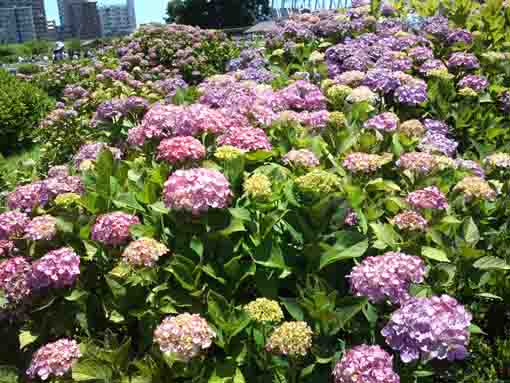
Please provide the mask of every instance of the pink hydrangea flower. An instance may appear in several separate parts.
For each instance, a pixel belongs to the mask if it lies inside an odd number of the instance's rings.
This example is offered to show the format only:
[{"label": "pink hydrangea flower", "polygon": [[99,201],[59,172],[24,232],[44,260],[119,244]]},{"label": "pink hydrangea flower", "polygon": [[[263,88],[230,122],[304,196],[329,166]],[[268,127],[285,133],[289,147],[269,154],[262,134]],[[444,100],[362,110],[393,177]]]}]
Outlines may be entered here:
[{"label": "pink hydrangea flower", "polygon": [[35,218],[27,225],[26,230],[25,237],[34,241],[41,240],[50,240],[54,238],[57,232],[57,219],[50,215],[44,215]]},{"label": "pink hydrangea flower", "polygon": [[71,247],[67,247],[56,250],[50,252],[46,255],[32,264],[31,284],[33,288],[37,290],[49,288],[61,288],[73,286],[80,273],[80,258]]},{"label": "pink hydrangea flower", "polygon": [[429,209],[446,210],[448,207],[448,201],[445,195],[435,186],[431,186],[411,193],[408,196],[406,200],[409,204],[415,208],[422,209]]},{"label": "pink hydrangea flower", "polygon": [[200,141],[190,136],[185,136],[183,137],[176,137],[163,140],[159,145],[157,159],[166,161],[172,164],[181,163],[187,161],[198,161],[204,158],[206,154],[206,150]]},{"label": "pink hydrangea flower", "polygon": [[235,147],[245,151],[269,150],[273,149],[265,132],[261,129],[257,128],[248,127],[246,128],[233,129],[218,137],[217,142],[218,146],[223,146],[227,145]]},{"label": "pink hydrangea flower", "polygon": [[124,244],[131,239],[130,228],[133,225],[140,224],[140,220],[136,216],[120,212],[112,212],[114,213],[105,214],[98,217],[92,229],[92,234],[91,236],[92,240],[100,242],[108,246],[116,246]]},{"label": "pink hydrangea flower", "polygon": [[7,259],[0,263],[0,290],[2,290],[9,301],[15,303],[20,302],[30,296],[32,291],[30,283],[31,267],[27,259],[20,257],[14,257],[16,258]]},{"label": "pink hydrangea flower", "polygon": [[16,211],[9,211],[4,213],[0,214],[0,240],[7,240],[19,238],[25,233],[26,228],[30,221],[29,217],[24,213]]},{"label": "pink hydrangea flower", "polygon": [[230,189],[229,182],[223,174],[215,170],[202,168],[197,168],[186,170],[179,170],[172,174],[166,182],[164,189],[164,201],[167,207],[177,210],[184,210],[189,211],[196,215],[205,212],[211,208],[218,209],[227,207],[231,202],[233,195]]},{"label": "pink hydrangea flower", "polygon": [[39,349],[34,355],[29,368],[27,371],[27,375],[33,379],[38,378],[46,380],[51,376],[59,377],[65,375],[79,359],[82,356],[78,345],[76,341],[67,339],[61,339],[55,342],[47,344]]}]

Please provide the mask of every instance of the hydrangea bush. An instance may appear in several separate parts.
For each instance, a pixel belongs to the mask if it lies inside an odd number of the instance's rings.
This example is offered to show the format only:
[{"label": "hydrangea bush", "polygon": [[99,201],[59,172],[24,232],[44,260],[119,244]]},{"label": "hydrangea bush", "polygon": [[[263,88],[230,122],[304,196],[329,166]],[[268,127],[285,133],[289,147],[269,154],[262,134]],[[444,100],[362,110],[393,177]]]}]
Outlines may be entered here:
[{"label": "hydrangea bush", "polygon": [[0,373],[15,382],[28,380],[126,382],[399,382],[414,383],[504,381],[510,376],[507,338],[510,334],[509,168],[510,80],[508,73],[508,7],[497,0],[480,3],[468,0],[459,3],[429,1],[410,5],[353,1],[352,8],[295,15],[278,23],[275,31],[262,42],[236,45],[220,33],[184,26],[148,26],[103,51],[95,62],[46,73],[71,78],[74,70],[80,76],[62,86],[59,103],[34,135],[48,142],[45,169],[7,193],[0,215],[0,331],[6,346],[0,348]]}]

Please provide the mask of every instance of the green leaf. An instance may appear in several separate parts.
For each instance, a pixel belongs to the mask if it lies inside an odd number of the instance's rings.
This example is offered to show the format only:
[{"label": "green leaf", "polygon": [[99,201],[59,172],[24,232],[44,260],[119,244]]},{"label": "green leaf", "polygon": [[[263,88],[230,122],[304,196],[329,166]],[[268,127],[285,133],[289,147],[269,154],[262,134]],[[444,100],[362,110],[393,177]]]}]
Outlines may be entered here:
[{"label": "green leaf", "polygon": [[378,249],[383,250],[388,247],[395,249],[397,247],[400,240],[400,236],[398,234],[391,225],[387,224],[376,223],[372,223],[370,226],[374,232],[377,239],[373,246]]},{"label": "green leaf", "polygon": [[191,239],[190,244],[190,248],[200,257],[202,257],[204,252],[204,246],[201,240],[195,237]]},{"label": "green leaf", "polygon": [[368,299],[364,297],[348,297],[343,299],[338,302],[338,308],[336,311],[337,317],[342,327],[346,325],[355,315],[359,313],[368,302]]},{"label": "green leaf", "polygon": [[228,236],[234,233],[238,232],[242,232],[246,231],[246,229],[242,220],[235,218],[233,219],[232,219],[228,227],[220,231],[220,233],[224,236]]},{"label": "green leaf", "polygon": [[487,270],[491,269],[500,270],[510,270],[510,265],[508,265],[504,259],[493,256],[486,256],[477,260],[473,265],[473,267],[474,267],[481,270]]},{"label": "green leaf", "polygon": [[280,300],[294,320],[300,321],[304,320],[304,314],[299,305],[294,298],[281,298],[280,296]]},{"label": "green leaf", "polygon": [[475,223],[472,217],[469,217],[466,221],[464,225],[464,237],[466,242],[470,245],[474,246],[480,240],[480,236],[478,228]]},{"label": "green leaf", "polygon": [[450,261],[445,252],[441,250],[434,248],[424,246],[426,247],[422,247],[422,255],[427,258],[441,262],[445,262],[449,263]]},{"label": "green leaf", "polygon": [[475,296],[491,299],[494,299],[503,301],[503,298],[497,295],[489,293],[479,293]]},{"label": "green leaf", "polygon": [[19,381],[19,377],[20,375],[16,369],[16,368],[8,366],[0,366],[0,383],[18,383]]},{"label": "green leaf", "polygon": [[233,383],[244,383],[246,382],[244,376],[242,372],[239,368],[237,368],[233,379]]},{"label": "green leaf", "polygon": [[365,240],[347,248],[339,252],[334,247],[321,256],[319,270],[321,270],[325,267],[331,264],[341,261],[349,259],[361,257],[368,249],[368,240]]},{"label": "green leaf", "polygon": [[222,296],[211,290],[210,290],[207,297],[208,312],[216,324],[221,327],[225,325],[231,310],[230,309],[230,305],[226,299]]},{"label": "green leaf", "polygon": [[84,297],[88,296],[88,292],[80,289],[74,289],[69,295],[65,297],[66,300],[71,301],[78,301],[83,297]]},{"label": "green leaf", "polygon": [[170,266],[165,269],[171,273],[184,289],[191,291],[195,290],[195,284],[194,275],[195,265],[192,261],[185,257],[176,255],[171,258],[172,260]]},{"label": "green leaf", "polygon": [[433,371],[419,370],[413,372],[413,376],[420,377],[425,377],[434,376],[434,372]]},{"label": "green leaf", "polygon": [[38,337],[37,335],[33,335],[30,331],[21,331],[19,335],[20,350],[26,347],[28,345],[34,342]]},{"label": "green leaf", "polygon": [[300,379],[304,379],[305,378],[309,375],[312,374],[315,368],[316,364],[314,363],[310,365],[303,369],[302,370],[300,374]]},{"label": "green leaf", "polygon": [[469,330],[470,334],[481,334],[486,335],[486,333],[478,326],[474,324],[472,324],[468,327],[468,332]]},{"label": "green leaf", "polygon": [[73,367],[72,370],[72,376],[73,380],[78,381],[86,381],[97,380],[107,382],[111,382],[112,376],[113,374],[112,369],[103,363],[102,363],[88,359],[78,361]]},{"label": "green leaf", "polygon": [[156,234],[156,230],[157,231],[155,227],[149,225],[135,224],[136,225],[131,225],[129,229],[134,238],[138,239],[143,238],[154,238]]}]

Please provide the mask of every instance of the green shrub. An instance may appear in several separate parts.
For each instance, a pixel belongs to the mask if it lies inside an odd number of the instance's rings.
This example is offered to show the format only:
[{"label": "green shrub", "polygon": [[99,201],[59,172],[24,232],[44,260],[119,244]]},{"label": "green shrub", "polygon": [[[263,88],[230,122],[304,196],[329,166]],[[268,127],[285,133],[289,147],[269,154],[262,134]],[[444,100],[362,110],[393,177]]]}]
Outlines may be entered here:
[{"label": "green shrub", "polygon": [[18,73],[26,75],[30,75],[34,74],[39,73],[43,70],[42,69],[39,65],[33,64],[21,64],[23,65],[19,65],[17,68]]},{"label": "green shrub", "polygon": [[6,155],[20,147],[29,137],[34,126],[36,126],[52,105],[52,101],[44,92],[30,84],[18,80],[4,71],[0,71],[0,153]]}]

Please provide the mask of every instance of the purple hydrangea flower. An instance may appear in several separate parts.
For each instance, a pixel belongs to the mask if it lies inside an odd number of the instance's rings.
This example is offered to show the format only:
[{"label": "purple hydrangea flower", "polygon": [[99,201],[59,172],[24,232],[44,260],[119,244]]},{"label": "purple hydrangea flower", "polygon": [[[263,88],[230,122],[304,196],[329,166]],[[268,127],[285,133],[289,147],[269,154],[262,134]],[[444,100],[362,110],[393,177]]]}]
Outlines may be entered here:
[{"label": "purple hydrangea flower", "polygon": [[38,378],[46,380],[51,376],[59,377],[64,375],[71,370],[72,367],[78,360],[82,356],[80,350],[78,343],[76,341],[67,339],[61,339],[55,342],[47,344],[40,348],[34,355],[29,368],[27,371],[27,375],[33,379]]},{"label": "purple hydrangea flower", "polygon": [[476,92],[479,93],[485,90],[489,85],[489,83],[487,79],[483,77],[475,75],[467,75],[460,80],[458,84],[459,88],[464,88],[466,87],[472,89]]},{"label": "purple hydrangea flower", "polygon": [[5,260],[0,263],[0,288],[4,293],[9,302],[13,303],[17,303],[21,302],[31,295],[32,290],[30,284],[31,266],[27,259],[20,257],[16,257]]},{"label": "purple hydrangea flower", "polygon": [[50,199],[54,199],[59,195],[67,193],[83,194],[85,188],[82,182],[80,177],[76,176],[68,176],[66,177],[55,177],[49,178],[43,181],[45,184],[49,194]]},{"label": "purple hydrangea flower", "polygon": [[393,357],[380,347],[376,346],[360,345],[349,350],[336,365],[333,374],[335,383],[400,383],[400,378],[393,370]]},{"label": "purple hydrangea flower", "polygon": [[30,221],[29,217],[24,213],[16,211],[11,211],[0,214],[0,240],[7,240],[19,238],[25,233],[26,227]]},{"label": "purple hydrangea flower", "polygon": [[408,255],[403,253],[388,252],[381,256],[368,257],[364,259],[362,263],[354,267],[352,271],[349,275],[351,290],[356,296],[367,296],[372,303],[379,303],[388,300],[395,304],[402,304],[410,298],[409,292],[409,288],[412,283],[419,283],[423,282],[425,274],[425,264],[420,257]]},{"label": "purple hydrangea flower", "polygon": [[351,209],[350,208],[344,220],[344,224],[350,227],[352,227],[358,224],[358,216],[356,212]]},{"label": "purple hydrangea flower", "polygon": [[186,136],[184,137],[176,137],[163,140],[159,145],[157,159],[166,161],[172,164],[176,164],[188,161],[198,161],[204,158],[206,154],[206,150],[202,143],[193,137]]},{"label": "purple hydrangea flower", "polygon": [[437,359],[447,359],[451,361],[463,359],[467,356],[468,352],[466,348],[469,341],[469,328],[472,317],[470,313],[452,297],[445,295],[438,297],[414,299],[410,300],[398,310],[392,314],[389,323],[382,329],[382,334],[386,339],[387,344],[399,353],[403,362],[407,363],[420,359],[426,360]]},{"label": "purple hydrangea flower", "polygon": [[415,191],[409,194],[406,200],[412,207],[419,209],[433,209],[444,210],[448,208],[448,201],[446,196],[435,186],[431,186],[420,190]]},{"label": "purple hydrangea flower", "polygon": [[427,130],[428,131],[434,133],[438,133],[444,135],[448,134],[449,129],[447,124],[444,122],[439,120],[429,119],[424,119],[423,124]]},{"label": "purple hydrangea flower", "polygon": [[503,112],[508,113],[510,113],[510,91],[504,91],[499,98],[500,108]]},{"label": "purple hydrangea flower", "polygon": [[85,144],[81,146],[78,152],[74,157],[74,163],[76,167],[80,167],[80,164],[85,161],[95,161],[99,155],[103,150],[107,149],[111,151],[115,159],[119,160],[122,158],[122,154],[120,150],[109,146],[105,143],[101,142],[96,142],[98,143]]},{"label": "purple hydrangea flower", "polygon": [[56,250],[50,252],[46,255],[32,264],[31,284],[34,290],[38,290],[50,288],[63,288],[73,286],[80,273],[80,258],[72,248],[67,247]]},{"label": "purple hydrangea flower", "polygon": [[373,129],[378,130],[384,132],[393,132],[397,130],[399,122],[399,118],[395,113],[389,112],[385,112],[370,119],[363,124],[366,129]]},{"label": "purple hydrangea flower", "polygon": [[128,214],[121,212],[112,212],[114,213],[105,214],[98,217],[93,227],[91,236],[92,240],[100,242],[108,246],[116,246],[124,244],[131,239],[130,226],[140,224],[140,221],[137,216]]},{"label": "purple hydrangea flower", "polygon": [[433,52],[430,48],[421,46],[418,46],[411,49],[410,50],[408,54],[415,62],[421,63],[425,62],[434,58],[434,56]]},{"label": "purple hydrangea flower", "polygon": [[185,170],[178,170],[169,177],[165,184],[163,195],[164,201],[166,206],[172,209],[190,211],[194,216],[212,209],[219,209],[226,208],[231,202],[233,195],[230,189],[230,184],[224,175],[216,170],[200,168]]},{"label": "purple hydrangea flower", "polygon": [[166,97],[171,98],[175,96],[178,90],[183,89],[187,89],[188,85],[182,78],[178,76],[179,77],[170,78],[163,80],[159,80],[154,83],[154,89],[159,93]]},{"label": "purple hydrangea flower", "polygon": [[369,87],[372,91],[387,94],[392,92],[401,85],[400,81],[393,71],[387,69],[377,68],[368,71],[363,81],[363,85]]},{"label": "purple hydrangea flower", "polygon": [[447,64],[449,68],[463,70],[468,70],[475,69],[479,68],[480,64],[478,59],[475,55],[463,52],[454,52],[450,57]]},{"label": "purple hydrangea flower", "polygon": [[461,159],[460,158],[455,161],[456,165],[459,169],[464,170],[469,172],[473,175],[481,178],[485,178],[485,172],[479,163],[476,162],[471,160],[467,160]]},{"label": "purple hydrangea flower", "polygon": [[285,105],[285,109],[307,110],[310,111],[325,109],[326,107],[326,98],[317,86],[305,80],[298,80],[278,92],[278,96]]},{"label": "purple hydrangea flower", "polygon": [[461,42],[467,45],[471,44],[473,42],[473,38],[472,34],[468,31],[463,29],[457,29],[453,30],[448,33],[447,40],[448,44],[452,45]]},{"label": "purple hydrangea flower", "polygon": [[48,177],[65,177],[69,176],[69,169],[67,165],[62,165],[60,166],[54,166],[49,169],[48,173]]},{"label": "purple hydrangea flower", "polygon": [[449,30],[448,23],[448,18],[440,15],[435,16],[426,18],[425,22],[422,26],[422,30],[424,33],[434,35],[438,37],[446,37]]},{"label": "purple hydrangea flower", "polygon": [[428,132],[422,139],[418,146],[420,150],[431,153],[441,153],[445,155],[450,157],[454,155],[456,151],[458,146],[457,142],[453,140],[448,138],[444,134]]},{"label": "purple hydrangea flower", "polygon": [[441,60],[435,59],[429,59],[422,64],[419,69],[419,72],[423,74],[423,75],[427,75],[433,70],[442,70],[447,71],[447,67],[445,65]]},{"label": "purple hydrangea flower", "polygon": [[427,90],[427,83],[417,83],[415,84],[403,85],[395,90],[395,97],[398,102],[402,104],[411,105],[418,105],[424,103],[428,99]]},{"label": "purple hydrangea flower", "polygon": [[50,201],[50,194],[46,183],[41,181],[18,187],[15,191],[10,193],[7,197],[7,205],[10,209],[14,210],[18,209],[24,212],[30,213],[34,209],[38,207],[43,207]]},{"label": "purple hydrangea flower", "polygon": [[15,244],[13,241],[7,240],[0,240],[0,258],[3,258],[11,256],[14,251],[16,251]]}]

